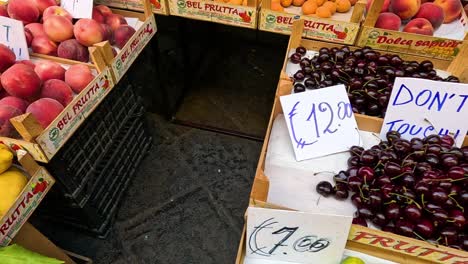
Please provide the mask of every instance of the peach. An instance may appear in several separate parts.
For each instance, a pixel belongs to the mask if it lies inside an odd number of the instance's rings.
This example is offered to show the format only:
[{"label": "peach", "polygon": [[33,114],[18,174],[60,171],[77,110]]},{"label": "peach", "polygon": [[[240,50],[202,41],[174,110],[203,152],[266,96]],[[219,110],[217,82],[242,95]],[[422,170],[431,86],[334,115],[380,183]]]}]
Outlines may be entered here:
[{"label": "peach", "polygon": [[0,73],[5,71],[6,70],[15,63],[16,57],[15,55],[6,45],[0,44]]},{"label": "peach", "polygon": [[56,0],[34,0],[35,4],[38,9],[41,15],[43,13],[45,9],[51,6],[57,6],[57,4]]},{"label": "peach", "polygon": [[5,137],[11,136],[11,135],[14,131],[14,129],[10,121],[11,118],[18,116],[22,114],[19,110],[13,107],[6,105],[0,105],[0,136],[7,136]]},{"label": "peach", "polygon": [[105,24],[101,24],[102,30],[104,34],[104,38],[103,41],[107,40],[111,42],[111,44],[114,44],[113,37],[113,31],[111,27],[109,25]]},{"label": "peach", "polygon": [[331,10],[327,8],[328,7],[321,5],[323,6],[318,7],[316,11],[316,15],[321,18],[328,18],[332,16]]},{"label": "peach", "polygon": [[66,71],[65,76],[65,82],[71,87],[74,92],[78,94],[79,93],[88,86],[88,85],[94,78],[94,77],[91,71],[86,65],[80,64],[77,64],[73,65]]},{"label": "peach", "polygon": [[23,114],[26,110],[29,104],[27,101],[17,97],[11,96],[7,96],[1,99],[0,100],[0,106],[5,105],[16,108],[17,109]]},{"label": "peach", "polygon": [[403,32],[414,33],[419,34],[432,36],[434,32],[434,29],[430,21],[424,18],[414,18],[416,19],[412,19],[403,29]]},{"label": "peach", "polygon": [[97,22],[101,24],[104,23],[105,23],[105,18],[103,14],[98,9],[94,8],[93,7],[92,14],[92,19],[97,21]]},{"label": "peach", "polygon": [[26,28],[24,28],[24,30],[27,46],[30,47],[32,42],[33,36],[30,30]]},{"label": "peach", "polygon": [[0,16],[7,17],[9,17],[7,10],[7,5],[5,4],[0,4]]},{"label": "peach", "polygon": [[22,61],[17,61],[16,64],[23,64],[29,66],[34,70],[36,66],[32,61],[28,60],[20,60]]},{"label": "peach", "polygon": [[439,6],[443,9],[445,16],[444,23],[449,23],[459,18],[460,15],[462,11],[463,7],[460,0],[434,0],[434,4]]},{"label": "peach", "polygon": [[293,0],[293,3],[291,3],[295,6],[300,7],[303,5],[304,1],[305,0]]},{"label": "peach", "polygon": [[59,6],[51,6],[45,9],[42,17],[43,21],[45,21],[50,17],[54,15],[62,16],[70,20],[71,22],[73,18],[71,14],[63,8]]},{"label": "peach", "polygon": [[33,52],[41,54],[50,55],[55,56],[57,52],[57,44],[46,37],[35,37],[32,42],[31,45]]},{"label": "peach", "polygon": [[302,7],[302,11],[304,15],[308,15],[315,14],[318,7],[316,2],[312,0],[309,0],[305,2]]},{"label": "peach", "polygon": [[66,18],[62,16],[53,15],[48,18],[48,19],[44,21],[44,30],[47,35],[49,39],[55,42],[61,42],[72,38],[73,36],[73,25],[71,21]]},{"label": "peach", "polygon": [[59,44],[58,49],[58,56],[62,58],[84,62],[88,62],[89,60],[89,53],[87,48],[79,43],[76,39],[71,39],[63,42]]},{"label": "peach", "polygon": [[1,83],[3,87],[10,95],[18,97],[26,100],[31,99],[38,95],[40,91],[41,81],[39,77],[31,67],[27,65],[21,64],[15,64],[3,73],[1,77]]},{"label": "peach", "polygon": [[43,128],[47,128],[52,121],[62,112],[64,108],[62,104],[55,99],[47,98],[42,98],[32,103],[27,107],[26,112],[32,114]]},{"label": "peach", "polygon": [[375,27],[378,28],[399,31],[401,25],[401,21],[400,17],[393,13],[389,12],[385,12],[380,14],[376,22]]},{"label": "peach", "polygon": [[41,61],[37,63],[35,68],[34,70],[39,77],[43,82],[51,79],[55,79],[64,80],[65,76],[65,72],[66,70],[59,64],[55,62],[46,60],[41,60]]},{"label": "peach", "polygon": [[106,24],[110,26],[113,29],[111,30],[116,30],[119,26],[128,24],[127,23],[127,22],[123,16],[118,14],[113,14],[106,16]]},{"label": "peach", "polygon": [[[40,96],[42,98],[49,98],[57,100],[60,103],[64,106],[67,106],[73,99],[73,92],[69,85],[64,82],[65,81],[54,79],[50,79],[52,80],[47,80],[43,85]],[[1,104],[1,99],[0,102]]]},{"label": "peach", "polygon": [[415,18],[424,18],[430,21],[434,29],[436,29],[440,27],[443,23],[445,18],[444,10],[439,6],[433,3],[426,3],[422,4],[418,12],[415,16]]},{"label": "peach", "polygon": [[75,37],[79,43],[85,46],[91,46],[94,44],[101,42],[104,38],[104,34],[102,28],[98,22],[94,20],[84,18],[77,21],[74,27],[74,33]]},{"label": "peach", "polygon": [[99,5],[95,6],[95,9],[99,10],[104,17],[105,15],[105,17],[109,15],[113,14],[111,9],[108,7],[104,5]]},{"label": "peach", "polygon": [[396,14],[397,15],[403,20],[409,19],[413,17],[417,13],[419,9],[421,4],[421,0],[392,0],[390,4],[390,11]]},{"label": "peach", "polygon": [[114,31],[114,37],[115,45],[121,49],[122,48],[123,48],[128,41],[133,35],[136,32],[135,29],[130,26],[126,25],[123,25],[119,27]]},{"label": "peach", "polygon": [[336,12],[340,13],[344,13],[348,12],[351,8],[351,4],[349,0],[336,0]]},{"label": "peach", "polygon": [[44,30],[43,25],[44,24],[38,23],[32,23],[25,26],[25,29],[28,29],[31,33],[33,37],[33,38],[40,37],[47,37],[47,36]]},{"label": "peach", "polygon": [[[383,4],[381,12],[388,12],[390,3],[391,0],[384,0],[384,4]],[[373,1],[374,0],[368,0],[366,6],[366,11],[369,12],[369,10]]]},{"label": "peach", "polygon": [[8,3],[7,7],[7,11],[10,18],[22,21],[25,25],[32,23],[37,22],[40,14],[38,9],[32,1],[18,0],[10,0]]}]

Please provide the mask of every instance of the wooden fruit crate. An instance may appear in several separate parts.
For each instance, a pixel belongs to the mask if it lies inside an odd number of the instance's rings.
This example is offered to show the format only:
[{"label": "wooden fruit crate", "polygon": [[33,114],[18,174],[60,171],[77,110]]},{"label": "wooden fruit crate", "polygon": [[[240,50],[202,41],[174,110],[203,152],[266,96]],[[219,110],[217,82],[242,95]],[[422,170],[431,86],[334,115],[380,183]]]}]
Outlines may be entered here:
[{"label": "wooden fruit crate", "polygon": [[[104,98],[114,86],[111,72],[109,67],[100,65],[99,67],[89,64],[48,56],[38,56],[32,55],[31,60],[38,61],[46,59],[59,63],[65,67],[75,64],[83,64],[90,68],[96,75],[94,79],[72,100],[47,128],[43,129],[31,114],[24,114],[11,119],[10,121],[17,131],[21,138],[17,139],[6,137],[0,137],[0,142],[5,144],[14,150],[23,149],[31,154],[35,160],[46,163],[54,156],[73,134]],[[91,56],[96,58],[100,58],[100,52],[95,48],[90,48]]]},{"label": "wooden fruit crate", "polygon": [[[356,225],[352,225],[348,236],[348,240],[346,245],[346,249],[352,250],[383,259],[404,264],[424,264],[435,263],[458,264],[467,263],[468,259],[468,252],[441,246],[437,247],[426,242],[393,234]],[[244,225],[235,264],[243,264],[246,253],[246,225]],[[275,209],[288,210],[283,207],[279,207],[268,203],[251,199],[250,206]],[[246,212],[246,218],[248,217]]]},{"label": "wooden fruit crate", "polygon": [[156,22],[153,13],[151,12],[149,0],[144,0],[145,12],[143,13],[131,11],[115,9],[111,9],[115,13],[120,14],[126,17],[132,17],[138,19],[139,26],[134,35],[129,39],[127,43],[122,49],[118,51],[115,57],[109,42],[102,42],[95,45],[95,46],[100,52],[105,62],[111,69],[113,77],[115,83],[118,83],[123,76],[127,71],[138,56],[156,33],[157,29]]},{"label": "wooden fruit crate", "polygon": [[257,27],[257,19],[259,0],[239,0],[243,5],[228,4],[221,0],[209,1],[211,0],[168,0],[170,15],[179,16],[192,19],[206,21],[240,27],[256,29]]},{"label": "wooden fruit crate", "polygon": [[[445,263],[455,264],[468,263],[468,252],[441,246],[436,246],[432,244],[382,231],[355,225],[352,226],[348,239],[347,248],[399,263],[408,264]],[[280,104],[279,96],[275,96],[272,112],[260,156],[250,196],[253,200],[266,202],[268,197],[269,185],[268,175],[264,173],[265,165],[265,161],[273,123],[277,116],[282,113],[281,102]],[[355,115],[359,129],[376,133],[379,133],[382,125],[378,120],[361,115]],[[291,91],[292,83],[286,80],[280,80],[278,86],[278,90],[287,90]],[[468,145],[468,137],[465,136],[464,145]]]},{"label": "wooden fruit crate", "polygon": [[38,165],[31,155],[20,149],[17,153],[19,162],[29,178],[29,180],[23,190],[17,198],[16,201],[6,214],[0,219],[0,247],[7,246],[16,235],[40,203],[55,182],[54,178],[52,177],[44,167]]},{"label": "wooden fruit crate", "polygon": [[290,35],[292,31],[292,26],[294,22],[300,19],[304,19],[304,26],[303,37],[313,39],[345,44],[353,45],[357,39],[366,4],[365,0],[358,1],[353,8],[351,16],[348,21],[333,20],[333,17],[329,19],[320,18],[315,16],[299,15],[285,12],[273,11],[271,8],[272,0],[263,0],[260,12],[259,25],[260,30]]},{"label": "wooden fruit crate", "polygon": [[[374,27],[378,17],[384,1],[382,0],[376,0],[370,9],[362,28],[357,42],[357,46],[367,46],[378,49],[411,54],[433,58],[436,58],[450,61],[459,53],[463,44],[463,40],[456,40],[445,38],[430,36],[376,28]],[[462,10],[461,20],[465,28],[465,36],[464,40],[468,40],[468,34],[466,34],[468,30],[468,19],[464,11]]]},{"label": "wooden fruit crate", "polygon": [[[144,5],[143,5],[141,0],[95,0],[93,4],[100,4],[105,5],[111,7],[130,10],[137,11],[144,11]],[[153,13],[163,15],[169,15],[169,10],[167,0],[150,0],[151,4],[151,8]]]}]

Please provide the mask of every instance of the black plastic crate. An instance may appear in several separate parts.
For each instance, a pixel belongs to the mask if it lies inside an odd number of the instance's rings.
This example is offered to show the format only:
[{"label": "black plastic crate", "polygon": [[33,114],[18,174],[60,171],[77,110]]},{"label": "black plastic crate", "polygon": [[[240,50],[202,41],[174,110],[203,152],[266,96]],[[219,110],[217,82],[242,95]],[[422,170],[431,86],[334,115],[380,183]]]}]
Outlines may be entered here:
[{"label": "black plastic crate", "polygon": [[[106,179],[110,180],[100,191],[91,195],[92,198],[87,202],[83,208],[75,208],[64,206],[60,206],[56,204],[52,207],[45,203],[39,207],[40,216],[55,221],[71,225],[102,237],[105,236],[117,211],[119,203],[135,174],[137,167],[151,146],[151,139],[144,128],[144,118],[139,118],[133,120],[131,128],[127,130],[126,136],[122,137],[120,142],[115,141],[112,147],[119,151],[114,152],[112,156],[109,160],[109,166],[105,166],[114,168],[111,170],[106,170],[101,171],[101,176]],[[46,197],[46,201],[50,198]]]}]

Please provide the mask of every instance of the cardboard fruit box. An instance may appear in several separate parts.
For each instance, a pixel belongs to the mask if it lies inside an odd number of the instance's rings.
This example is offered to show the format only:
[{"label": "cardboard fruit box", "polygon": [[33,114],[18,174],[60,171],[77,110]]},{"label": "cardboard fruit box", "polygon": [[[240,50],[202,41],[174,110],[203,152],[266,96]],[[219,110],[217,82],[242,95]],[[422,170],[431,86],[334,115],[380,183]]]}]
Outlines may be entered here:
[{"label": "cardboard fruit box", "polygon": [[[468,252],[454,249],[442,246],[438,246],[422,241],[393,234],[386,232],[356,225],[352,225],[348,238],[347,248],[399,263],[407,264],[420,263],[448,263],[453,264],[468,263]],[[281,103],[278,96],[276,95],[265,138],[261,152],[251,192],[250,198],[257,201],[267,202],[269,187],[269,182],[268,175],[265,174],[265,161],[268,149],[273,123],[277,116],[282,113]],[[379,133],[382,124],[375,120],[367,118],[361,115],[355,115],[358,126],[360,130]],[[291,91],[291,82],[281,79],[278,85],[278,90],[287,90]],[[468,145],[468,137],[465,137],[464,145]]]},{"label": "cardboard fruit box", "polygon": [[52,177],[44,167],[38,165],[34,159],[24,150],[17,151],[18,160],[29,179],[27,184],[17,198],[15,202],[9,210],[0,220],[0,247],[8,245],[38,206],[55,182],[54,178]]},{"label": "cardboard fruit box", "polygon": [[237,4],[232,4],[233,0],[229,1],[217,0],[213,1],[207,0],[168,0],[170,15],[179,16],[192,19],[213,22],[228,25],[240,27],[256,29],[257,27],[257,17],[259,0],[234,0]]},{"label": "cardboard fruit box", "polygon": [[[369,46],[376,49],[392,51],[446,60],[451,60],[457,56],[463,46],[463,40],[468,40],[467,30],[468,32],[468,17],[462,8],[461,17],[454,22],[461,24],[456,28],[465,36],[458,39],[452,39],[440,36],[432,36],[375,28],[376,22],[384,2],[383,0],[376,0],[370,9],[362,28],[357,42],[357,46]],[[441,28],[446,26],[442,24]]]},{"label": "cardboard fruit box", "polygon": [[[95,3],[93,4],[100,4],[105,5],[111,7],[130,10],[137,11],[144,11],[144,6],[141,0],[97,0],[93,2]],[[169,15],[169,10],[168,5],[166,0],[150,0],[151,4],[151,8],[153,13],[163,15]]]},{"label": "cardboard fruit box", "polygon": [[335,13],[332,17],[327,19],[310,15],[303,15],[295,13],[282,11],[276,11],[272,10],[272,1],[278,1],[276,0],[263,0],[261,8],[259,22],[259,29],[265,31],[290,35],[292,31],[292,26],[294,22],[300,19],[304,19],[304,26],[303,37],[331,42],[353,45],[355,42],[358,36],[365,8],[366,2],[365,0],[361,0],[356,3],[348,13],[342,14]]},{"label": "cardboard fruit box", "polygon": [[[68,60],[50,56],[38,56],[34,55],[30,57],[32,61],[49,60],[59,63],[66,68],[74,64],[83,64],[90,68],[96,77],[78,94],[72,100],[47,128],[43,129],[31,114],[25,114],[12,118],[10,121],[18,133],[21,138],[0,137],[0,142],[5,144],[14,150],[23,149],[30,153],[35,160],[46,163],[50,161],[53,157],[68,140],[84,121],[100,103],[114,86],[110,69],[101,63],[95,65]],[[101,61],[100,52],[95,48],[90,48],[91,56]]]},{"label": "cardboard fruit box", "polygon": [[131,37],[123,48],[117,51],[115,58],[109,42],[102,42],[94,45],[96,46],[100,52],[106,64],[110,67],[115,83],[118,83],[123,76],[127,71],[138,56],[156,33],[157,29],[156,22],[153,13],[151,12],[149,0],[143,0],[144,7],[144,13],[117,9],[112,9],[112,11],[125,17],[137,18],[136,30],[135,34]]}]

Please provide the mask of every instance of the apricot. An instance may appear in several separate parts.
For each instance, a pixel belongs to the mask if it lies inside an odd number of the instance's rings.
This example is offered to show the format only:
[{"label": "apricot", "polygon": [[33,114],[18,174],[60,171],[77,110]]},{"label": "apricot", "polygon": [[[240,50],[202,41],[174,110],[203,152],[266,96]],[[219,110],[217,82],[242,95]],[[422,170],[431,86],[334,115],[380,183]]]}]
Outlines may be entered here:
[{"label": "apricot", "polygon": [[272,2],[271,5],[271,10],[276,11],[280,11],[280,12],[284,11],[284,9],[279,2]]},{"label": "apricot", "polygon": [[340,13],[345,13],[349,11],[351,7],[351,4],[349,0],[336,0],[337,9],[336,11]]},{"label": "apricot", "polygon": [[295,6],[299,7],[303,5],[305,1],[306,0],[293,0],[293,3],[291,3]]},{"label": "apricot", "polygon": [[315,14],[318,7],[316,1],[314,0],[309,0],[305,2],[302,7],[302,11],[304,15],[308,15]]},{"label": "apricot", "polygon": [[316,1],[317,6],[321,6],[327,1],[325,0],[316,0]]},{"label": "apricot", "polygon": [[291,6],[293,0],[281,0],[280,2],[283,7],[287,7]]},{"label": "apricot", "polygon": [[323,6],[328,8],[331,11],[332,15],[336,13],[337,7],[336,3],[331,1],[328,1],[324,3]]},{"label": "apricot", "polygon": [[316,11],[316,15],[321,18],[330,18],[332,15],[332,11],[331,13],[330,9],[325,6],[321,6],[319,7],[318,7]]}]

